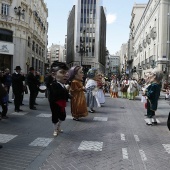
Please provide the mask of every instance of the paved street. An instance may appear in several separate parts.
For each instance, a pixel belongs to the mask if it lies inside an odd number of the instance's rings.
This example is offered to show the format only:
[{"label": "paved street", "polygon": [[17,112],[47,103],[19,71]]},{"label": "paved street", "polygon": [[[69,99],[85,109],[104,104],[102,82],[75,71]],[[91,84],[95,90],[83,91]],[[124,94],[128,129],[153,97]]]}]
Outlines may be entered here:
[{"label": "paved street", "polygon": [[166,125],[167,118],[170,108],[169,103],[162,98],[159,101],[159,107],[157,114],[158,125],[149,127],[146,124],[144,115],[146,110],[144,108],[143,103],[141,103],[139,97],[134,101],[120,98],[116,99],[111,99],[106,93],[106,102],[104,106],[96,109],[96,113],[89,113],[88,117],[84,118],[80,121],[73,121],[70,113],[69,102],[67,109],[67,120],[61,125],[64,132],[57,137],[53,138],[53,127],[51,121],[51,116],[47,100],[41,92],[37,100],[38,106],[36,111],[33,111],[28,108],[28,95],[25,95],[24,103],[25,105],[21,107],[24,111],[24,112],[15,113],[13,104],[9,104],[9,120],[0,120],[0,141],[3,145],[3,149],[0,149],[0,170],[76,170],[131,170],[170,170],[170,133]]}]

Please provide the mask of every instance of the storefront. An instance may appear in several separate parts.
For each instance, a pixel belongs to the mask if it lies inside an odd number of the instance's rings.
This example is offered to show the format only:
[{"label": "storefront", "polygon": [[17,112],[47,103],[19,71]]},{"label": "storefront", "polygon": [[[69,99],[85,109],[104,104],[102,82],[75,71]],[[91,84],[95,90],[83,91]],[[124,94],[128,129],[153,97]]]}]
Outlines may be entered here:
[{"label": "storefront", "polygon": [[4,71],[6,68],[10,68],[8,69],[12,70],[12,63],[14,51],[14,45],[13,43],[9,43],[1,41],[0,42],[0,70]]}]

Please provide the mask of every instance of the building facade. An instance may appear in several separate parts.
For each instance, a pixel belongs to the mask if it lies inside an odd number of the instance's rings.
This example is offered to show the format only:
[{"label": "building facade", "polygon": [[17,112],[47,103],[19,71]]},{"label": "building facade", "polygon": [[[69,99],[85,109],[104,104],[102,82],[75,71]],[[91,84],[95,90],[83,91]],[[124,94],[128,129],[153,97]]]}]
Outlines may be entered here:
[{"label": "building facade", "polygon": [[67,54],[66,61],[70,66],[77,65],[82,65],[85,70],[87,70],[92,67],[95,67],[99,69],[104,72],[105,68],[105,64],[106,60],[105,61],[106,51],[106,17],[104,9],[101,5],[101,1],[99,0],[77,0],[75,6],[73,6],[68,18],[68,22],[67,29],[68,27],[67,36]]},{"label": "building facade", "polygon": [[32,66],[43,74],[44,70],[44,66],[46,61],[47,45],[47,40],[48,22],[47,24],[48,11],[47,7],[43,0],[31,0],[33,1],[25,0],[2,0],[0,3],[1,8],[0,21],[0,70],[4,70],[5,68],[9,68],[12,72],[17,65],[21,66],[23,73],[27,73],[30,66]]},{"label": "building facade", "polygon": [[54,61],[65,62],[65,50],[64,46],[63,46],[56,44],[52,44],[48,49],[47,57],[49,61],[49,65],[51,66],[51,65]]},{"label": "building facade", "polygon": [[110,55],[110,69],[111,75],[115,75],[119,76],[120,72],[119,69],[120,71],[120,56]]},{"label": "building facade", "polygon": [[[139,22],[137,26],[133,31],[131,28],[131,32],[133,32],[133,50],[132,52],[134,53],[133,66],[137,68],[138,77],[143,77],[145,73],[151,71],[153,68],[157,68],[165,73],[165,77],[168,77],[170,64],[169,62],[170,60],[170,1],[168,0],[149,0],[148,4],[147,4]],[[134,75],[136,74],[135,72]]]}]

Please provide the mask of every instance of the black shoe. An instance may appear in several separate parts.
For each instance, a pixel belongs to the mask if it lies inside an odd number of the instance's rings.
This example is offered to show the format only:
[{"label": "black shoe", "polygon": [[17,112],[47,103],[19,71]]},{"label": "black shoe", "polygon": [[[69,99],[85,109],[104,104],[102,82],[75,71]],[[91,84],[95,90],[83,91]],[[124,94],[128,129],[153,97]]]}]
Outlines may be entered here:
[{"label": "black shoe", "polygon": [[22,111],[24,110],[19,109],[19,111],[23,112]]},{"label": "black shoe", "polygon": [[24,105],[22,102],[21,106]]},{"label": "black shoe", "polygon": [[155,122],[151,122],[155,125],[159,124],[156,122]]},{"label": "black shoe", "polygon": [[18,112],[19,112],[19,109],[16,109],[13,111]]},{"label": "black shoe", "polygon": [[1,146],[0,144],[0,148],[3,148],[2,144]]},{"label": "black shoe", "polygon": [[8,101],[8,103],[13,103],[10,101]]},{"label": "black shoe", "polygon": [[36,102],[34,105],[38,105]]},{"label": "black shoe", "polygon": [[36,107],[30,107],[31,110],[37,110]]},{"label": "black shoe", "polygon": [[2,116],[2,119],[8,119],[10,117],[6,116]]},{"label": "black shoe", "polygon": [[152,123],[146,123],[146,125],[151,126],[152,126]]}]

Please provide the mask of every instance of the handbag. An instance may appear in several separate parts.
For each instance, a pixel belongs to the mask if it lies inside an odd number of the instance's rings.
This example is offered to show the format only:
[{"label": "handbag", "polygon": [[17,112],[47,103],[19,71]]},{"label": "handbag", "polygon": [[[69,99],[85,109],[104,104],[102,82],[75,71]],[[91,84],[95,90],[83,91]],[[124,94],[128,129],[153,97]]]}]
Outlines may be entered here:
[{"label": "handbag", "polygon": [[26,85],[24,89],[25,94],[28,94],[28,89]]},{"label": "handbag", "polygon": [[168,117],[167,122],[167,126],[170,132],[170,111]]},{"label": "handbag", "polygon": [[127,92],[127,90],[129,86],[125,85],[122,85],[121,88],[121,92]]}]

